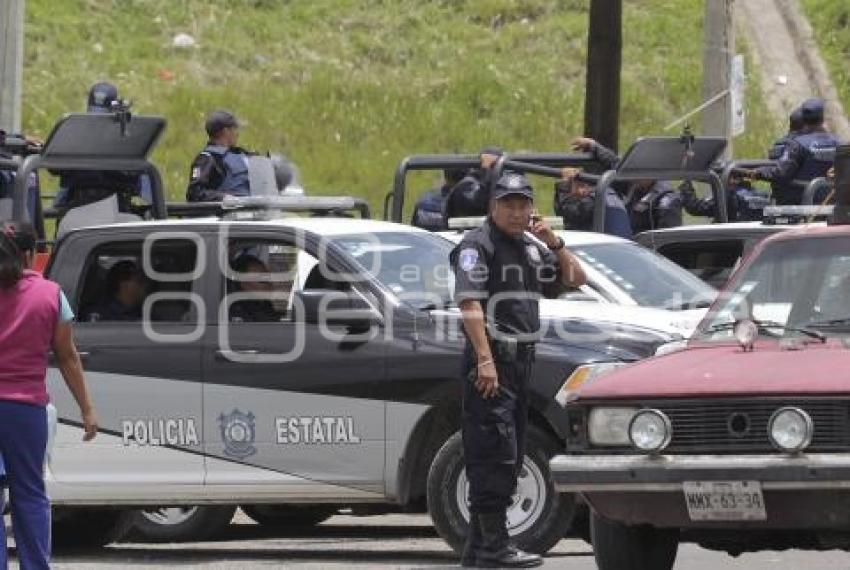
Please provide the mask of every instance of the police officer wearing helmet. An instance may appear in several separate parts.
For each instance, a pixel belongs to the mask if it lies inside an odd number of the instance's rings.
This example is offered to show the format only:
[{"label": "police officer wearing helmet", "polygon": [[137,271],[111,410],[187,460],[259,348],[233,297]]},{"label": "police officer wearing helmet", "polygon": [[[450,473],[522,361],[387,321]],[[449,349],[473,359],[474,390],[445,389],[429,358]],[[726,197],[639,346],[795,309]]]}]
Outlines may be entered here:
[{"label": "police officer wearing helmet", "polygon": [[802,134],[789,141],[782,156],[778,160],[777,165],[755,169],[752,173],[753,178],[770,181],[776,203],[780,205],[797,205],[801,203],[803,188],[793,186],[793,181],[808,182],[816,178],[824,177],[833,164],[836,148],[841,144],[840,140],[824,128],[824,99],[814,98],[805,101],[801,107],[804,128]]},{"label": "police officer wearing helmet", "polygon": [[[469,480],[470,524],[461,563],[466,567],[531,567],[543,564],[540,556],[523,552],[510,544],[506,524],[506,509],[510,505],[524,457],[528,407],[528,387],[532,373],[536,341],[541,327],[538,304],[541,297],[555,297],[566,288],[584,285],[585,276],[579,264],[563,243],[542,220],[532,223],[533,192],[525,176],[506,172],[490,190],[489,215],[482,226],[468,233],[449,256],[456,276],[455,297],[462,313],[466,344],[464,353],[462,403],[462,430],[466,473]],[[493,156],[482,156],[483,166],[488,167],[497,159]]]},{"label": "police officer wearing helmet", "polygon": [[187,190],[187,202],[221,201],[226,195],[245,196],[250,195],[250,182],[248,157],[252,154],[236,145],[239,134],[239,122],[231,112],[224,110],[216,110],[209,114],[205,123],[205,128],[209,138],[207,145],[202,152],[197,155],[191,166],[190,181]]},{"label": "police officer wearing helmet", "polygon": [[[103,199],[113,194],[117,194],[119,198],[119,210],[124,211],[129,210],[130,196],[139,196],[148,202],[152,202],[152,187],[149,175],[131,172],[88,170],[69,170],[56,172],[60,176],[59,189],[54,200],[54,207],[60,208],[80,206]],[[90,88],[87,99],[86,112],[96,114],[113,113],[116,105],[120,104],[119,90],[114,84],[107,82],[97,82]]]}]

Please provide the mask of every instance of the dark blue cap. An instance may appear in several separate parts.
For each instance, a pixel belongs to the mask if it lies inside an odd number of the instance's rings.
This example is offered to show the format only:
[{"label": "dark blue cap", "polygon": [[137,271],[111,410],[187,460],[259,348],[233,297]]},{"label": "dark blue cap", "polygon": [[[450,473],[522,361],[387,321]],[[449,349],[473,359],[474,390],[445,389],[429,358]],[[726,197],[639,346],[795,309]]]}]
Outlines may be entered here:
[{"label": "dark blue cap", "polygon": [[492,190],[491,199],[500,199],[512,195],[520,195],[533,200],[533,190],[529,182],[526,177],[515,172],[505,172],[499,179]]},{"label": "dark blue cap", "polygon": [[233,113],[223,109],[219,109],[209,114],[205,123],[205,130],[210,137],[214,137],[224,129],[230,127],[239,127],[238,121]]},{"label": "dark blue cap", "polygon": [[100,82],[93,85],[89,92],[87,107],[88,112],[110,112],[112,103],[118,100],[118,90],[116,86],[107,82]]},{"label": "dark blue cap", "polygon": [[806,123],[819,122],[823,120],[825,107],[825,103],[823,99],[819,98],[810,98],[803,102],[801,106],[801,110],[803,119]]}]

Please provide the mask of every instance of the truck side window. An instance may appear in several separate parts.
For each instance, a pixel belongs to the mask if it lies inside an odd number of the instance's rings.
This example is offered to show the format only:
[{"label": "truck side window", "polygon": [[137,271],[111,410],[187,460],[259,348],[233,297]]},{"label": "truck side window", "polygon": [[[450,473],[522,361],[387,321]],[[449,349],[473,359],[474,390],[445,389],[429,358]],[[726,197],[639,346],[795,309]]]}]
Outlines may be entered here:
[{"label": "truck side window", "polygon": [[253,240],[231,240],[228,245],[228,269],[225,278],[225,300],[229,322],[274,322],[290,320],[291,294],[297,283],[299,251],[295,246],[278,242]]},{"label": "truck side window", "polygon": [[740,240],[723,241],[670,243],[657,248],[659,253],[687,270],[704,281],[718,288],[723,286],[743,255],[744,245]]},{"label": "truck side window", "polygon": [[187,239],[164,239],[154,241],[148,251],[148,259],[144,260],[145,251],[142,241],[114,242],[97,248],[91,252],[84,267],[77,306],[81,321],[88,322],[112,321],[141,322],[145,317],[156,322],[193,322],[198,318],[190,297],[197,266],[198,248],[194,241]]}]

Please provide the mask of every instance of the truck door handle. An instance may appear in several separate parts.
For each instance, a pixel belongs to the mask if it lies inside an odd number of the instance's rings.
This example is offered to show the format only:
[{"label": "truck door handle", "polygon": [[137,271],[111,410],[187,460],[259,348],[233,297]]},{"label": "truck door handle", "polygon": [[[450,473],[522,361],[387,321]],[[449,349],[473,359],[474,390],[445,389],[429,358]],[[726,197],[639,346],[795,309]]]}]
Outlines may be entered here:
[{"label": "truck door handle", "polygon": [[244,350],[216,350],[216,360],[234,360],[234,356],[237,360],[239,357],[252,356],[256,356],[260,354],[259,350],[249,349]]},{"label": "truck door handle", "polygon": [[[78,351],[79,359],[80,357],[81,362],[85,362],[90,359],[91,353],[87,351]],[[57,359],[55,353],[51,351],[48,355],[48,364],[51,366],[55,366],[57,363]]]}]

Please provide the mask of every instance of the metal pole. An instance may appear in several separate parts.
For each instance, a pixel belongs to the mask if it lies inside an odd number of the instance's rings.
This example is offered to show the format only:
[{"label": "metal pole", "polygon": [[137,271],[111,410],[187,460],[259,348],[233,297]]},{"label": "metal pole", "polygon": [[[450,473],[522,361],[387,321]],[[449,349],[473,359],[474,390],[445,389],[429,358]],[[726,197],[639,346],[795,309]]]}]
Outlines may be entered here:
[{"label": "metal pole", "polygon": [[622,0],[592,0],[590,6],[588,37],[588,49],[586,70],[585,135],[614,150],[618,149],[618,137],[620,98],[620,78],[622,54]]},{"label": "metal pole", "polygon": [[[733,16],[734,0],[705,0],[703,63],[703,100],[708,100],[729,89],[730,83],[732,60],[735,50]],[[723,136],[728,142],[725,153],[726,158],[732,156],[731,123],[731,97],[724,97],[706,109],[702,115],[702,135]]]},{"label": "metal pole", "polygon": [[23,68],[24,24],[25,0],[1,0],[0,5],[0,129],[16,133],[21,131],[21,103]]}]

